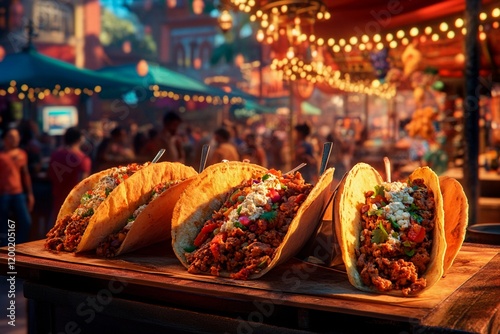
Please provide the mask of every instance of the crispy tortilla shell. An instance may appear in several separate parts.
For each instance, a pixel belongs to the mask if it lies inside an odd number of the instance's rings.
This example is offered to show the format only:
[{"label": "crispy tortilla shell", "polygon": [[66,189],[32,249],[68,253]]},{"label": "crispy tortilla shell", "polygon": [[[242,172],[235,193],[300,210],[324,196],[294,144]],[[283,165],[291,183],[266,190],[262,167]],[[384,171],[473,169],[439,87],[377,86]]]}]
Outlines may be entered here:
[{"label": "crispy tortilla shell", "polygon": [[[267,169],[257,165],[241,162],[232,161],[215,164],[208,167],[191,182],[181,196],[175,206],[172,221],[172,244],[175,254],[186,268],[190,267],[185,258],[185,250],[191,247],[195,239],[206,220],[210,219],[213,212],[219,209],[223,202],[228,191],[245,181],[257,175],[261,176],[266,173]],[[269,265],[258,273],[249,275],[249,279],[259,278],[276,266],[295,255],[311,236],[320,220],[323,209],[327,204],[329,197],[333,191],[330,186],[333,179],[334,168],[329,168],[322,176],[300,207],[290,225],[287,233],[282,243],[277,249],[274,257]],[[219,276],[224,277],[231,277],[229,272],[221,272]]]},{"label": "crispy tortilla shell", "polygon": [[444,226],[447,245],[444,261],[444,274],[446,274],[460,250],[465,238],[468,224],[468,201],[462,186],[455,178],[443,175],[439,177],[440,186],[443,199],[444,217]]},{"label": "crispy tortilla shell", "polygon": [[184,190],[192,181],[194,175],[180,183],[169,188],[162,193],[159,197],[155,199],[138,215],[117,252],[116,256],[142,248],[171,238],[171,223],[173,211],[176,202]]},{"label": "crispy tortilla shell", "polygon": [[82,197],[87,191],[91,190],[96,183],[103,177],[109,174],[113,170],[110,168],[90,175],[78,183],[70,192],[67,196],[60,209],[57,216],[56,221],[57,222],[67,215],[71,215],[75,211],[79,205]]},{"label": "crispy tortilla shell", "polygon": [[[377,170],[365,163],[358,163],[349,171],[344,180],[340,183],[334,204],[334,208],[336,235],[338,239],[342,253],[342,258],[351,284],[358,289],[363,291],[400,296],[404,296],[401,290],[392,290],[388,292],[380,292],[374,287],[364,285],[356,266],[357,259],[355,250],[359,248],[359,239],[362,227],[360,208],[365,204],[365,192],[373,190],[375,185],[381,184],[383,180]],[[444,219],[443,200],[440,189],[438,177],[429,167],[419,167],[409,176],[411,180],[422,177],[426,186],[433,192],[435,201],[435,225],[433,237],[433,245],[427,270],[423,275],[427,282],[427,286],[418,293],[419,294],[429,289],[441,278],[444,268],[444,258],[446,250],[446,241],[444,227]]]},{"label": "crispy tortilla shell", "polygon": [[[108,235],[120,230],[127,224],[127,220],[139,206],[146,202],[153,188],[161,182],[186,179],[196,174],[196,171],[191,167],[186,166],[180,163],[164,162],[160,162],[142,168],[116,187],[110,194],[99,206],[90,220],[88,225],[76,250],[77,253],[95,249]],[[165,204],[165,211],[168,211],[174,204],[161,202]],[[139,228],[142,231],[147,229]]]}]

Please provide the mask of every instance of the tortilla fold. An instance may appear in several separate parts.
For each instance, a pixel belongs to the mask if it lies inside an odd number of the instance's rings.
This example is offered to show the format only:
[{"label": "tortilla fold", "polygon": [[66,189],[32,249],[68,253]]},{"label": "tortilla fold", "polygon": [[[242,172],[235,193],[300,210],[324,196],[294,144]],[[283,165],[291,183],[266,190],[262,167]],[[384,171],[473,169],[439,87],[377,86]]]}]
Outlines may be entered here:
[{"label": "tortilla fold", "polygon": [[465,239],[468,223],[468,201],[461,184],[454,178],[442,175],[439,178],[440,187],[443,199],[445,236],[447,245],[444,262],[444,274],[446,274],[453,263]]}]

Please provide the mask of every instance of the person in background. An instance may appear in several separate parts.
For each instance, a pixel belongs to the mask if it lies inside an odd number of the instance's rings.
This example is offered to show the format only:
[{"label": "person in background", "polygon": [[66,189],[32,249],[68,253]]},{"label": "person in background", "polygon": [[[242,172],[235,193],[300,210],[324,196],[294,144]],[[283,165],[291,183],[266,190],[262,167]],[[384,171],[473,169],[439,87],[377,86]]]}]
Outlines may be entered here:
[{"label": "person in background", "polygon": [[312,144],[308,141],[308,137],[310,133],[310,127],[305,123],[296,125],[294,129],[296,137],[295,143],[293,163],[293,168],[303,163],[307,163],[304,167],[299,170],[303,177],[306,182],[314,184],[318,181],[318,163],[314,153],[314,149]]},{"label": "person in background", "polygon": [[97,170],[102,170],[108,168],[127,164],[135,161],[136,157],[132,148],[128,144],[128,139],[126,130],[120,126],[116,126],[110,133],[110,137],[104,139],[99,146],[97,154]]},{"label": "person in background", "polygon": [[91,171],[91,158],[81,151],[81,146],[83,137],[81,131],[75,127],[69,127],[66,131],[63,137],[63,146],[52,153],[49,163],[48,176],[52,186],[52,209],[50,221],[55,222],[55,218],[59,210],[70,191],[83,179],[90,175]]},{"label": "person in background", "polygon": [[257,141],[257,136],[253,133],[248,133],[245,137],[245,143],[244,148],[242,151],[241,158],[243,161],[247,160],[252,163],[265,167],[267,167],[267,160],[266,153],[259,143]]},{"label": "person in background", "polygon": [[0,152],[0,233],[2,246],[7,244],[7,232],[11,227],[8,219],[12,218],[15,225],[15,241],[17,244],[27,242],[29,238],[31,223],[30,211],[33,209],[35,200],[33,194],[31,179],[28,169],[28,161],[27,154],[23,149],[19,148],[20,140],[20,135],[17,129],[12,128],[5,131],[2,136],[4,147]]},{"label": "person in background", "polygon": [[160,149],[165,149],[166,151],[160,161],[180,162],[185,163],[185,154],[182,140],[178,134],[179,127],[182,123],[182,119],[175,111],[167,111],[163,118],[163,127],[154,140],[148,142],[141,151],[141,156],[146,157],[148,161],[153,159]]},{"label": "person in background", "polygon": [[214,150],[211,154],[207,162],[207,166],[213,164],[218,163],[224,160],[233,161],[237,161],[240,159],[239,154],[235,145],[231,141],[231,136],[229,131],[225,128],[218,128],[214,133],[214,139],[216,143],[216,146]]}]

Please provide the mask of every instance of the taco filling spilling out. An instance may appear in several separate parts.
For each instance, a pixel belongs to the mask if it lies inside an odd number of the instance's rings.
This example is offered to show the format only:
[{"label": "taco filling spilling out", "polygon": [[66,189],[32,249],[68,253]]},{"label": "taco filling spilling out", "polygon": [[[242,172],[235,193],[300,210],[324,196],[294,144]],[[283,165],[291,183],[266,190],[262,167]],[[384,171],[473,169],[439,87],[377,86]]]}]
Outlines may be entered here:
[{"label": "taco filling spilling out", "polygon": [[111,234],[104,239],[98,246],[96,250],[96,254],[100,256],[109,257],[114,257],[125,239],[126,235],[130,230],[137,217],[143,212],[150,203],[161,195],[165,191],[171,187],[181,182],[179,179],[179,181],[161,182],[155,186],[145,204],[139,206],[127,220],[127,224],[123,228],[116,232]]},{"label": "taco filling spilling out", "polygon": [[362,225],[360,237],[360,247],[356,251],[356,265],[364,284],[381,292],[400,290],[405,296],[419,293],[427,284],[426,279],[422,276],[426,271],[431,258],[433,243],[433,237],[436,219],[434,194],[424,183],[423,179],[418,178],[407,182],[401,182],[383,183],[375,187],[374,191],[365,192],[366,203],[360,207]]},{"label": "taco filling spilling out", "polygon": [[91,218],[99,206],[119,184],[123,182],[136,172],[147,165],[133,163],[126,166],[112,168],[108,174],[99,179],[97,183],[81,197],[80,203],[74,212],[65,216],[61,219],[57,221],[53,228],[46,234],[47,238],[45,244],[45,248],[49,250],[71,252],[75,251],[88,225]]},{"label": "taco filling spilling out", "polygon": [[185,255],[188,265],[188,273],[202,273],[218,276],[223,272],[229,273],[230,277],[234,279],[248,279],[249,275],[258,273],[269,265],[275,255],[276,249],[280,246],[299,207],[305,200],[313,188],[311,184],[306,183],[299,172],[284,175],[279,171],[271,169],[263,175],[246,181],[237,187],[228,192],[220,209],[214,212],[210,219],[206,221],[195,239],[190,249],[185,249]]}]

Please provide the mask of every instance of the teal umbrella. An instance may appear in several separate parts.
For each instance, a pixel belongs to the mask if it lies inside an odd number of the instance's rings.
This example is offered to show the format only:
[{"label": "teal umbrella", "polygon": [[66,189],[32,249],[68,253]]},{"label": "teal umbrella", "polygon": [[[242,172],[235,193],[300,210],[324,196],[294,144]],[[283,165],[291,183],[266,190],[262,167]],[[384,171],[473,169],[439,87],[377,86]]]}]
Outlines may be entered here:
[{"label": "teal umbrella", "polygon": [[147,69],[147,74],[141,77],[137,71],[137,64],[122,65],[106,67],[99,69],[98,72],[118,77],[127,77],[137,83],[136,89],[144,89],[149,90],[155,88],[159,91],[166,91],[179,94],[190,95],[214,96],[221,97],[237,97],[237,95],[228,93],[216,87],[210,86],[199,80],[195,79],[183,74],[155,64],[148,64]]},{"label": "teal umbrella", "polygon": [[41,54],[32,48],[27,48],[19,53],[8,54],[0,63],[0,88],[7,89],[11,87],[17,88],[17,91],[24,86],[26,90],[30,88],[41,90],[48,89],[64,90],[66,88],[79,89],[83,92],[104,93],[112,91],[116,93],[124,93],[133,89],[138,83],[123,76],[116,76],[87,69],[77,67],[69,63],[52,58]]}]

